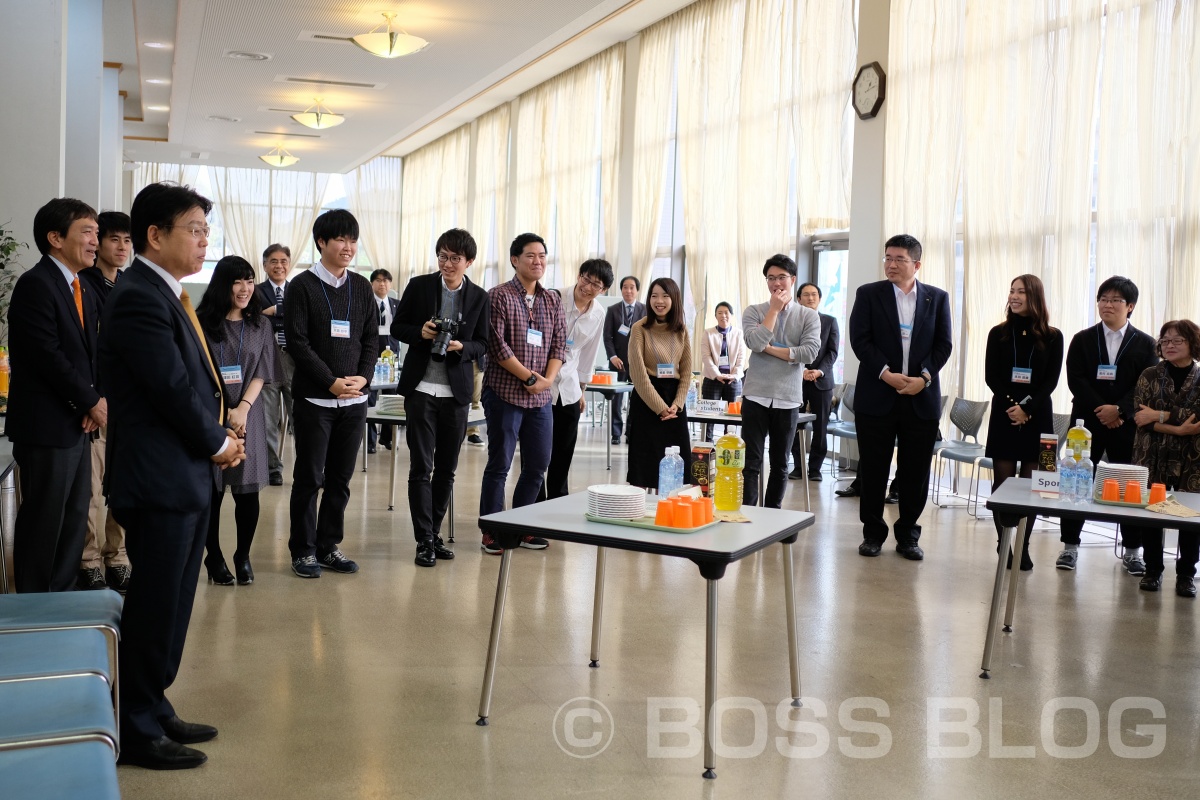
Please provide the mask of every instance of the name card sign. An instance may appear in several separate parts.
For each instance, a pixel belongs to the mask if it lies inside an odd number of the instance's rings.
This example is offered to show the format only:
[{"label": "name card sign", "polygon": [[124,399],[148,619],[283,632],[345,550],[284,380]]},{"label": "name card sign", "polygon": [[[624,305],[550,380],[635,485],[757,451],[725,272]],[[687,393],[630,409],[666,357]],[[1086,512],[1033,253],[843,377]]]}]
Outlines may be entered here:
[{"label": "name card sign", "polygon": [[706,414],[721,414],[723,411],[723,402],[719,399],[699,399],[696,407],[697,413]]},{"label": "name card sign", "polygon": [[1032,491],[1039,493],[1044,497],[1058,497],[1060,493],[1060,474],[1056,472],[1036,470],[1032,473]]}]

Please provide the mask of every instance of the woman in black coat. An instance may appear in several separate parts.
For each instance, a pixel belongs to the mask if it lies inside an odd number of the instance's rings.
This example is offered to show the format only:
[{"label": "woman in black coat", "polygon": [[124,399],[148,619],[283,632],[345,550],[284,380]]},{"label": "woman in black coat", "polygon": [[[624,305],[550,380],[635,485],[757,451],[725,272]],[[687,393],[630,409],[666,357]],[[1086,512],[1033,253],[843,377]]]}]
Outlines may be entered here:
[{"label": "woman in black coat", "polygon": [[[985,454],[993,463],[993,492],[1008,478],[1016,475],[1019,462],[1021,477],[1030,477],[1038,462],[1041,433],[1053,432],[1053,410],[1051,396],[1058,383],[1063,361],[1064,348],[1062,332],[1050,326],[1043,284],[1037,276],[1026,274],[1016,277],[1010,284],[1005,321],[991,329],[988,336],[985,359],[985,381],[993,393]],[[1036,517],[1027,519],[1021,570],[1031,570],[1033,565],[1028,552],[1029,535]],[[995,521],[998,537],[1002,522],[998,516]]]}]

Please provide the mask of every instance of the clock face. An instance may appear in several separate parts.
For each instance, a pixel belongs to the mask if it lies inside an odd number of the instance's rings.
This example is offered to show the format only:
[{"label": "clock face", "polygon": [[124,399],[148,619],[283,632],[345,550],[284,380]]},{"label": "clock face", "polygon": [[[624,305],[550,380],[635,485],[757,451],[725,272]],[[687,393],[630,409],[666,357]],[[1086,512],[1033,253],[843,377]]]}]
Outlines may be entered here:
[{"label": "clock face", "polygon": [[873,62],[862,67],[859,71],[853,84],[853,105],[858,116],[864,120],[876,117],[883,103],[885,91],[885,77],[883,71],[878,62]]}]

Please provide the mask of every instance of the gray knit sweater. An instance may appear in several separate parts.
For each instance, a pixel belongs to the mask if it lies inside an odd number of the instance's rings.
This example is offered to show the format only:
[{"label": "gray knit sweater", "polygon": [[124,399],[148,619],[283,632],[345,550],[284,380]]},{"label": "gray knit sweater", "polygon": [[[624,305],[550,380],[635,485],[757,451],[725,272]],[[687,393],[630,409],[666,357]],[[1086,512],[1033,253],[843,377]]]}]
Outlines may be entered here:
[{"label": "gray knit sweater", "polygon": [[[743,395],[769,398],[798,403],[803,403],[803,372],[806,364],[814,361],[820,347],[820,318],[816,311],[792,301],[779,314],[773,331],[762,324],[769,310],[769,302],[748,306],[743,313],[742,327],[745,342],[751,353],[743,387]],[[768,345],[788,347],[790,356],[788,362],[762,352]]]}]

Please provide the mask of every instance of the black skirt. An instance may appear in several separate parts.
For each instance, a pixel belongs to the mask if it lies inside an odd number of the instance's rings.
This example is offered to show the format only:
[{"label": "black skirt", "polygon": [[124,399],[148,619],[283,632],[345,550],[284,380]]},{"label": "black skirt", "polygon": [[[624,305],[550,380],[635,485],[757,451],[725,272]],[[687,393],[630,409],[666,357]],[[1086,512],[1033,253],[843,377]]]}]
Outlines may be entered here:
[{"label": "black skirt", "polygon": [[985,454],[989,458],[1003,460],[1037,464],[1039,456],[1041,434],[1053,434],[1053,404],[1048,398],[1038,406],[1027,410],[1031,415],[1030,421],[1019,427],[1013,425],[1007,414],[1006,398],[993,397],[988,426]]},{"label": "black skirt", "polygon": [[[669,446],[678,446],[684,463],[686,484],[689,473],[691,442],[684,409],[680,409],[678,417],[664,421],[648,406],[635,389],[631,394],[630,408],[627,419],[627,432],[629,444],[627,482],[632,485],[657,489],[659,464]],[[659,397],[668,405],[674,402],[679,385],[679,378],[650,378],[651,383]]]}]

